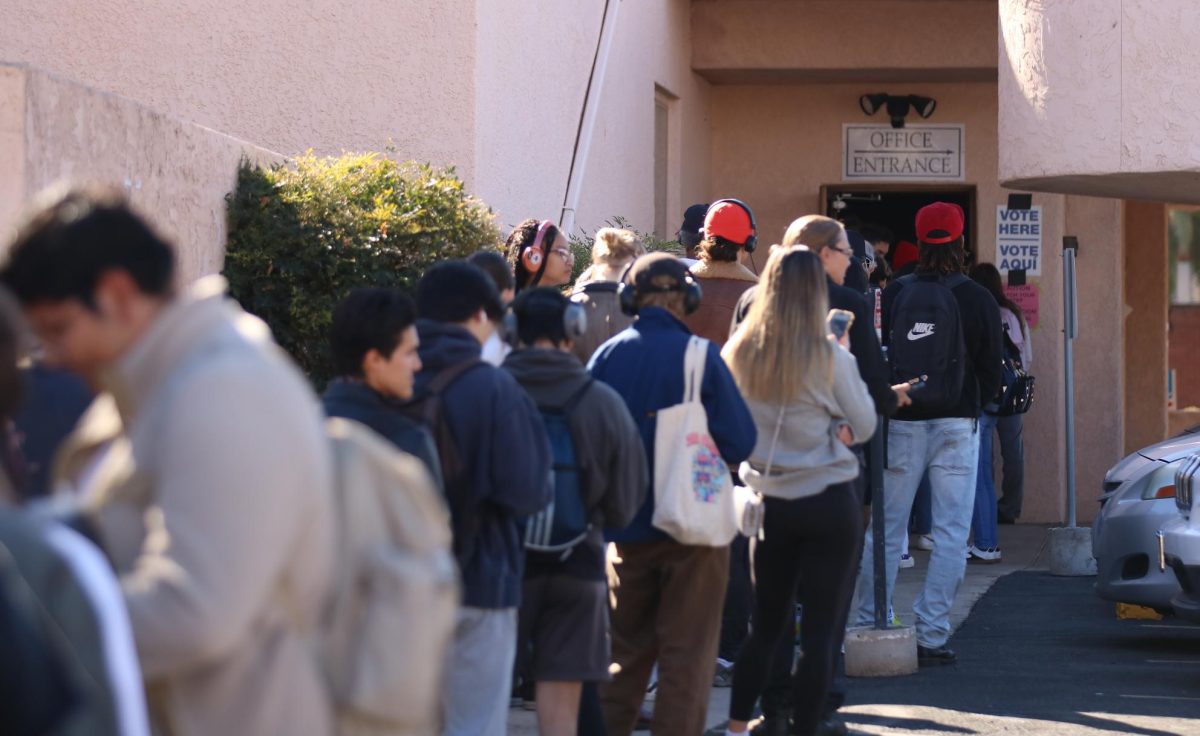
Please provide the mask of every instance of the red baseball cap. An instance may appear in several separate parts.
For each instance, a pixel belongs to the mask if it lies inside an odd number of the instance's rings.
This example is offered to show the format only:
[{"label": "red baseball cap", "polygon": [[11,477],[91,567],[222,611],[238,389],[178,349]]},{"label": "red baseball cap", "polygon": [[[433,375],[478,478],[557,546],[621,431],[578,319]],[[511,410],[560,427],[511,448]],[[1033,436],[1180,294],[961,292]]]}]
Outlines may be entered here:
[{"label": "red baseball cap", "polygon": [[946,244],[954,241],[963,235],[965,217],[962,207],[956,204],[944,202],[935,202],[920,209],[916,215],[916,235],[920,242],[931,244]]},{"label": "red baseball cap", "polygon": [[732,201],[718,201],[707,209],[704,221],[704,234],[705,238],[720,237],[737,244],[745,244],[755,232],[749,213],[746,208]]}]

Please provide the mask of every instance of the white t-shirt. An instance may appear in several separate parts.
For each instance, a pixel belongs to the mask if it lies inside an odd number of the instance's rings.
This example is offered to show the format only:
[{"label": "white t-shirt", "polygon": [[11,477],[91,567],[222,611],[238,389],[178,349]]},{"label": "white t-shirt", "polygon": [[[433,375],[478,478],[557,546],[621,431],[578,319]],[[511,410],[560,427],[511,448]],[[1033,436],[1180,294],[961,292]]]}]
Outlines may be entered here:
[{"label": "white t-shirt", "polygon": [[1005,307],[1000,307],[1003,327],[1009,338],[1019,350],[1023,367],[1027,370],[1031,369],[1033,354],[1031,337],[1023,327],[1021,320],[1013,311]]}]

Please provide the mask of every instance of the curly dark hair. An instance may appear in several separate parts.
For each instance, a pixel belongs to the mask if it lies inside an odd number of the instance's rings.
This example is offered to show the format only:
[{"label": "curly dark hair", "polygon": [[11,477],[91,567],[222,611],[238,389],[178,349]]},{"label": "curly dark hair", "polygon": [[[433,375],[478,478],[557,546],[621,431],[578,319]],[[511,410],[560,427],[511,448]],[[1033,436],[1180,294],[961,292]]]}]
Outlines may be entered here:
[{"label": "curly dark hair", "polygon": [[546,251],[536,272],[531,273],[524,267],[521,257],[526,249],[533,245],[541,220],[531,218],[523,221],[516,226],[507,238],[505,245],[506,257],[513,270],[515,281],[515,291],[519,292],[526,288],[537,285],[545,271],[548,263],[549,247],[559,236],[559,229],[552,224],[547,228],[542,242]]}]

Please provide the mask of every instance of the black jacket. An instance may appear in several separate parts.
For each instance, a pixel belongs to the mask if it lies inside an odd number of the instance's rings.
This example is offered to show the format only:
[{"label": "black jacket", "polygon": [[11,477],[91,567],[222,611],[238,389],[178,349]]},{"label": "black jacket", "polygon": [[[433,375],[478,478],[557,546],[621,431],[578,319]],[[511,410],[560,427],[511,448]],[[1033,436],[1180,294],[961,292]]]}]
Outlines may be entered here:
[{"label": "black jacket", "polygon": [[[959,417],[978,418],[983,404],[997,393],[1001,385],[1003,353],[1002,342],[1002,326],[999,308],[995,300],[987,290],[975,282],[967,279],[951,290],[958,304],[967,356],[962,396],[957,409],[930,414],[914,406],[905,407],[896,412],[895,419],[903,421],[917,421],[930,419]],[[896,298],[909,282],[898,278],[884,290],[882,299],[883,340],[887,343],[894,314],[892,308]],[[917,271],[916,279],[930,278]]]},{"label": "black jacket", "polygon": [[336,379],[330,383],[322,397],[323,405],[327,416],[346,418],[364,424],[393,443],[397,448],[420,459],[432,475],[439,491],[443,488],[441,466],[433,440],[425,429],[399,412],[397,402],[388,399],[361,382],[348,379]]},{"label": "black jacket", "polygon": [[[855,317],[849,333],[851,353],[855,356],[860,375],[867,387],[878,413],[886,417],[896,413],[897,397],[891,386],[888,369],[884,361],[878,337],[874,329],[873,305],[868,304],[866,297],[847,287],[837,284],[828,278],[827,285],[830,308],[842,309],[854,313]],[[744,318],[753,302],[757,289],[756,285],[745,292],[737,304],[730,330],[731,335]]]}]

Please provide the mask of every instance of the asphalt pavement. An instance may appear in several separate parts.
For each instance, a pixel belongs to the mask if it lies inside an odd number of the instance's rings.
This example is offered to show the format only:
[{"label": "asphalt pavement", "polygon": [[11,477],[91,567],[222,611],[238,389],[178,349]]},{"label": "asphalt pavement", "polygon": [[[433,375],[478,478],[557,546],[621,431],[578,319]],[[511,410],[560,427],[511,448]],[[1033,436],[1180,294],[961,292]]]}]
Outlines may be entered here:
[{"label": "asphalt pavement", "polygon": [[1095,578],[1059,578],[1042,571],[1025,571],[1001,577],[977,603],[950,643],[959,655],[957,665],[923,669],[911,677],[851,680],[848,703],[842,714],[854,733],[878,734],[1141,734],[1153,736],[1200,734],[1200,628],[1171,618],[1160,622],[1116,619],[1113,604],[1097,599],[1091,589]]}]

